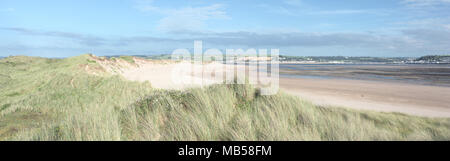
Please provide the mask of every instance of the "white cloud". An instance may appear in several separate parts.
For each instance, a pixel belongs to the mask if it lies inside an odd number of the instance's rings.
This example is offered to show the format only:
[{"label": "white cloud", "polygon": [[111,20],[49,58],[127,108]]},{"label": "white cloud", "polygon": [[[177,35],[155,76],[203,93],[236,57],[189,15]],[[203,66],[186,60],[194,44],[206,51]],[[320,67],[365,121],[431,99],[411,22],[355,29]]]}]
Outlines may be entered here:
[{"label": "white cloud", "polygon": [[282,2],[286,5],[275,5],[261,4],[257,5],[257,7],[262,8],[266,11],[268,12],[285,15],[291,16],[310,15],[335,15],[356,14],[370,14],[385,15],[389,13],[388,11],[380,9],[349,9],[327,10],[318,10],[317,7],[312,6],[303,2],[299,0],[286,0]]},{"label": "white cloud", "polygon": [[300,0],[284,0],[283,3],[284,3],[291,6],[299,6],[303,5],[302,1]]},{"label": "white cloud", "polygon": [[99,46],[104,45],[106,40],[100,37],[82,34],[76,33],[67,32],[53,31],[48,31],[34,30],[25,28],[9,27],[1,27],[0,30],[17,32],[18,33],[25,35],[32,36],[38,36],[51,37],[62,38],[72,40],[86,46]]},{"label": "white cloud", "polygon": [[443,25],[446,29],[450,30],[450,24],[445,24],[447,25]]},{"label": "white cloud", "polygon": [[432,18],[422,18],[414,19],[406,21],[395,23],[398,25],[402,26],[403,28],[414,29],[432,29],[449,30],[450,28],[450,18],[436,17]]},{"label": "white cloud", "polygon": [[[61,38],[64,39],[57,39],[65,44],[71,40],[80,43],[82,46],[74,47],[73,45],[67,46],[77,51],[102,51],[109,54],[120,51],[128,53],[137,53],[141,54],[148,50],[167,50],[169,54],[173,48],[185,47],[185,45],[191,45],[194,40],[202,40],[212,46],[217,47],[237,46],[242,47],[262,48],[273,47],[286,49],[289,48],[299,48],[319,50],[336,47],[345,48],[352,54],[357,54],[357,48],[366,49],[369,51],[389,51],[403,53],[407,55],[411,52],[420,53],[436,52],[441,53],[446,53],[450,52],[450,30],[424,29],[409,29],[401,30],[399,34],[395,35],[386,35],[377,33],[339,32],[333,32],[329,33],[323,32],[300,32],[296,31],[264,32],[250,32],[246,31],[207,33],[192,33],[191,37],[184,38],[170,37],[155,37],[142,35],[138,37],[124,37],[106,38],[72,33],[53,31],[44,31],[21,28],[0,28],[4,30],[17,32],[23,35],[33,36],[32,38],[38,40],[37,36]],[[47,51],[47,47],[54,47],[56,51],[67,52],[62,45],[47,43],[48,46],[38,47],[34,49],[37,51]],[[6,51],[11,52],[24,51],[22,50],[16,50],[11,47],[6,47]],[[149,47],[148,44],[165,44]],[[109,51],[104,51],[104,49],[112,49]],[[123,51],[128,48],[130,50]]]},{"label": "white cloud", "polygon": [[316,14],[320,15],[331,14],[354,14],[369,13],[369,11],[367,10],[330,10],[328,11],[318,11],[308,13],[310,14]]},{"label": "white cloud", "polygon": [[0,9],[0,12],[13,12],[16,10],[13,8],[3,8],[5,9]]},{"label": "white cloud", "polygon": [[249,32],[245,31],[237,32],[202,33],[193,33],[194,37],[180,39],[148,37],[130,37],[122,40],[128,43],[137,42],[184,42],[189,43],[195,40],[202,40],[209,43],[225,46],[233,45],[255,47],[266,47],[270,46],[281,47],[324,47],[337,46],[353,48],[357,47],[386,49],[395,47],[397,49],[401,49],[408,48],[417,50],[425,46],[431,48],[441,49],[450,47],[447,42],[450,40],[445,37],[449,36],[449,32],[438,30],[427,30],[403,30],[400,35],[390,36],[373,33],[362,33],[350,32],[344,33],[340,32],[334,33],[304,32],[285,32],[263,33]]},{"label": "white cloud", "polygon": [[423,27],[427,26],[434,27],[436,26],[429,26],[431,25],[438,24],[442,22],[444,20],[440,18],[427,18],[425,19],[419,19],[408,21],[407,24],[412,26]]},{"label": "white cloud", "polygon": [[136,3],[135,8],[136,8],[141,11],[144,12],[164,12],[163,10],[158,7],[155,7],[153,4],[154,1],[152,0],[137,0]]},{"label": "white cloud", "polygon": [[428,7],[440,5],[445,4],[450,4],[450,0],[403,0],[402,3],[409,7],[415,7],[413,8],[422,7]]},{"label": "white cloud", "polygon": [[144,12],[155,12],[164,15],[164,18],[160,19],[157,29],[167,32],[176,32],[195,31],[199,31],[205,28],[207,20],[222,19],[230,19],[225,10],[225,6],[221,4],[214,4],[206,6],[198,7],[191,7],[191,6],[179,8],[163,8],[157,7],[153,5],[153,1],[149,0],[142,1],[138,1],[136,8]]}]

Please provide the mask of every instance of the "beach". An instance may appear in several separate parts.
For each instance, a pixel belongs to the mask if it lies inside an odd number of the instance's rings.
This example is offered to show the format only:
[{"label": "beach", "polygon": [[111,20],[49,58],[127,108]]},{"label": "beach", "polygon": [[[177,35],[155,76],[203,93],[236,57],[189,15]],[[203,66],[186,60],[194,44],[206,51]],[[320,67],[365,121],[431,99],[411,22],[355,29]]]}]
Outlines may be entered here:
[{"label": "beach", "polygon": [[396,112],[420,116],[439,117],[450,117],[450,87],[431,86],[393,82],[372,81],[360,80],[338,79],[294,78],[280,78],[280,88],[288,93],[295,95],[319,105],[329,105],[337,107],[341,107],[368,110],[387,112]]},{"label": "beach", "polygon": [[311,101],[316,104],[321,105],[327,105],[351,108],[371,110],[387,112],[397,112],[421,116],[440,117],[450,117],[450,64],[282,64],[280,67],[280,87],[285,91]]},{"label": "beach", "polygon": [[[355,65],[341,65],[337,67],[333,65],[320,65],[314,68],[302,66],[300,70],[294,70],[280,66],[280,78],[279,80],[280,90],[312,102],[317,105],[358,109],[385,112],[396,112],[418,116],[437,117],[450,117],[450,88],[444,78],[443,81],[437,81],[431,76],[427,76],[425,70],[438,70],[447,69],[447,66],[405,66],[379,65],[375,66]],[[202,71],[203,65],[193,65],[197,72],[192,75],[185,73],[184,78],[188,78],[200,81],[202,84],[178,84],[174,82],[172,72],[176,67],[177,63],[157,63],[140,59],[135,59],[137,66],[133,67],[125,68],[119,73],[127,79],[134,81],[149,81],[154,88],[165,89],[174,89],[181,90],[193,87],[205,86],[222,82],[219,80],[212,80],[201,79],[208,72]],[[396,76],[396,79],[387,79],[383,77],[387,70],[392,71],[387,73],[392,76]],[[379,77],[368,77],[367,72],[374,73],[375,71]],[[419,74],[411,72],[409,68],[413,68],[420,72]],[[441,77],[445,78],[442,73],[438,73],[436,77]],[[221,66],[217,64],[211,64],[216,67]],[[363,74],[361,70],[367,71]],[[419,67],[424,69],[417,70]],[[104,67],[109,68],[106,64]],[[179,74],[177,77],[182,78]],[[394,68],[396,72],[392,72]]]}]

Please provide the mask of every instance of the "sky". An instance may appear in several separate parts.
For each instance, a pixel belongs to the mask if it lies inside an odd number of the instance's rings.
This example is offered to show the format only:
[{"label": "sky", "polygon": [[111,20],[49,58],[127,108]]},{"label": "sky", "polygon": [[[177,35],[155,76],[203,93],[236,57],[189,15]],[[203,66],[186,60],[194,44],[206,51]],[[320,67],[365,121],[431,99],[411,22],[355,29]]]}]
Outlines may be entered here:
[{"label": "sky", "polygon": [[226,49],[279,49],[281,55],[314,56],[335,56],[414,57],[433,54],[450,54],[450,0],[279,0],[113,0],[41,0],[37,1],[23,0],[0,0],[0,56],[23,55],[49,57],[66,57],[89,53],[101,56],[106,55],[144,55],[169,54],[180,48],[192,49],[195,40],[202,41],[204,50],[211,48]]}]

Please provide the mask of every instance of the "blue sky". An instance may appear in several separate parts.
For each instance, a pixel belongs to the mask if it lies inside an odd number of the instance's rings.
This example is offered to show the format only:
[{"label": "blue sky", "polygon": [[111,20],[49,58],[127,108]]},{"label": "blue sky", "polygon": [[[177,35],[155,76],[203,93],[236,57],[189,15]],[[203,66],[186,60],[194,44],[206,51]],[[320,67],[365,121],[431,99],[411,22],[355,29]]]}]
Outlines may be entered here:
[{"label": "blue sky", "polygon": [[37,1],[22,0],[0,0],[0,56],[21,55],[52,57],[60,57],[73,56],[85,53],[92,53],[96,55],[106,55],[169,54],[174,50],[180,48],[192,49],[194,40],[203,40],[203,48],[241,48],[245,49],[252,48],[279,48],[282,55],[325,56],[331,55],[350,56],[419,56],[429,54],[450,54],[450,0],[290,0],[173,0],[169,1],[157,0],[44,0]]}]

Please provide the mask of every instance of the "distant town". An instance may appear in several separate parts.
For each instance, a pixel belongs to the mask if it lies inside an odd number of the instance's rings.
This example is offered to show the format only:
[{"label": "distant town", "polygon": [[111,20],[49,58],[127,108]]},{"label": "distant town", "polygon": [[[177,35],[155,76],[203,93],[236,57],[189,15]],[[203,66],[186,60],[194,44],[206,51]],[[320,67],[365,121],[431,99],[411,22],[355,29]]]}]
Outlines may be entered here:
[{"label": "distant town", "polygon": [[296,63],[393,63],[416,64],[446,64],[450,63],[450,55],[429,55],[416,58],[418,57],[359,57],[337,56],[280,56],[280,62],[289,63],[289,62]]},{"label": "distant town", "polygon": [[[369,63],[383,63],[404,64],[450,64],[450,55],[428,55],[420,57],[364,57],[354,56],[356,57],[350,56],[292,56],[280,55],[279,58],[280,63],[326,63],[337,64],[341,63],[346,64]],[[162,55],[132,55],[134,56],[149,59],[171,59],[171,56],[168,54],[164,54]],[[259,60],[270,60],[270,57],[266,58],[257,57],[253,58],[249,57],[244,60],[250,60],[254,61]],[[109,57],[115,57],[114,55]]]}]

